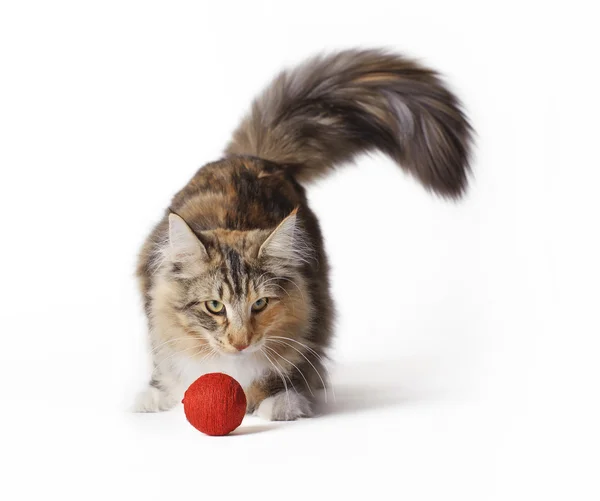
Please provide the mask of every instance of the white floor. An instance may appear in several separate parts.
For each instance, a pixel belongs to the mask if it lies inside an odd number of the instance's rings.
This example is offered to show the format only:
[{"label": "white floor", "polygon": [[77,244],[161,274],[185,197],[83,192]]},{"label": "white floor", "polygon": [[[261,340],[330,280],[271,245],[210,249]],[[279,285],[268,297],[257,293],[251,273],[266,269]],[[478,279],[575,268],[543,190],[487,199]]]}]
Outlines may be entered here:
[{"label": "white floor", "polygon": [[[597,16],[592,2],[420,0],[207,2],[61,2],[0,2],[0,430],[0,501],[77,500],[269,500],[535,501],[600,499],[600,319],[598,119],[600,115]],[[224,438],[205,437],[186,422],[181,407],[160,415],[132,415],[126,408],[147,378],[144,323],[133,275],[136,253],[152,225],[199,166],[218,157],[252,98],[280,69],[321,51],[355,47],[384,47],[412,56],[441,71],[461,98],[477,132],[471,189],[460,205],[433,198],[382,155],[363,156],[308,190],[311,205],[320,219],[332,268],[332,290],[339,312],[332,368],[336,400],[319,406],[319,417],[292,423],[269,423],[248,417],[236,433]]]},{"label": "white floor", "polygon": [[[333,371],[335,397],[329,392],[327,405],[322,394],[318,417],[291,423],[272,423],[248,416],[237,431],[227,437],[206,437],[187,424],[181,406],[163,414],[130,414],[126,409],[130,396],[143,381],[142,332],[121,339],[121,351],[114,349],[124,332],[110,332],[107,320],[100,319],[91,333],[76,332],[77,317],[64,325],[63,342],[36,336],[34,345],[24,332],[14,338],[13,351],[2,354],[3,403],[0,456],[3,462],[0,498],[10,500],[59,499],[185,499],[201,497],[227,499],[319,499],[373,496],[377,499],[541,499],[551,495],[558,499],[594,499],[598,444],[596,396],[582,401],[575,387],[570,394],[563,394],[556,377],[542,382],[552,360],[531,359],[530,370],[523,371],[517,355],[509,360],[515,372],[504,370],[495,374],[493,362],[482,365],[457,356],[413,356],[340,362]],[[60,321],[50,313],[44,318],[32,316],[29,324],[36,332],[47,321],[54,325]]]}]

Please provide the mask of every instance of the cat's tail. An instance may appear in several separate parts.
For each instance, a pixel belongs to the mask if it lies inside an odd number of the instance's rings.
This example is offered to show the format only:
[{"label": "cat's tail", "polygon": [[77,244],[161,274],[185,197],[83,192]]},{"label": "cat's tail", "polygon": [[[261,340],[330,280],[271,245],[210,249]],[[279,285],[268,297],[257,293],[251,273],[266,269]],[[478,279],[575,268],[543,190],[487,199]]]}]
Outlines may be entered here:
[{"label": "cat's tail", "polygon": [[226,150],[228,154],[255,156],[287,166],[299,181],[309,181],[324,174],[336,165],[350,160],[359,153],[377,149],[387,154],[426,187],[443,196],[458,197],[464,192],[468,181],[471,128],[455,95],[450,92],[435,72],[409,59],[379,50],[348,50],[331,55],[316,57],[289,71],[282,72],[255,101],[250,112],[239,126]]}]

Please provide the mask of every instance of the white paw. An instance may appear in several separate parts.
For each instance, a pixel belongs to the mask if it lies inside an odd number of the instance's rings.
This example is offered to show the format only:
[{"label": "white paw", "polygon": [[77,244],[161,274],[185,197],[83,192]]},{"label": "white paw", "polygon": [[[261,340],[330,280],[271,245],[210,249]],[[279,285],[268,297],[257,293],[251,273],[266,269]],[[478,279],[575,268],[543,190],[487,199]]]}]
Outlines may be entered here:
[{"label": "white paw", "polygon": [[133,412],[156,412],[168,410],[174,407],[177,403],[178,399],[174,396],[167,393],[152,386],[149,386],[137,395],[133,407]]},{"label": "white paw", "polygon": [[256,415],[262,418],[273,421],[290,421],[302,417],[310,417],[312,414],[309,401],[305,396],[290,392],[281,392],[262,401],[256,411]]}]

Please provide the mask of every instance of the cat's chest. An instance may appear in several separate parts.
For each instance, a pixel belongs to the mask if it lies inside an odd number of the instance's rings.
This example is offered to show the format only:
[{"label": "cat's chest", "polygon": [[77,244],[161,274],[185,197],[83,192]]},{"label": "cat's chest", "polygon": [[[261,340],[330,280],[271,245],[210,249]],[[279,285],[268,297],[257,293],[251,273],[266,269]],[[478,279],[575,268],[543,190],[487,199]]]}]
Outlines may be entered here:
[{"label": "cat's chest", "polygon": [[255,380],[259,378],[267,371],[268,367],[266,360],[264,360],[257,354],[253,354],[245,357],[217,356],[210,360],[196,360],[181,356],[175,361],[175,365],[178,370],[182,384],[186,388],[199,377],[204,374],[216,372],[224,373],[229,375],[238,381],[244,389],[247,389]]}]

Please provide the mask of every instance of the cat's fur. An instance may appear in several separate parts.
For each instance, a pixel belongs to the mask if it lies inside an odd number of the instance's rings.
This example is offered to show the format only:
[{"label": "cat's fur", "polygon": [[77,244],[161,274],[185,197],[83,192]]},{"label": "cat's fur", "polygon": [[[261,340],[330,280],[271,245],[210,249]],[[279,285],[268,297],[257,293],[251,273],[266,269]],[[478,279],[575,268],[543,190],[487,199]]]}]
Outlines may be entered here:
[{"label": "cat's fur", "polygon": [[[328,268],[318,221],[308,206],[303,185],[363,151],[382,150],[431,191],[446,197],[460,197],[467,185],[471,129],[456,98],[445,86],[435,72],[401,56],[375,50],[349,50],[328,56],[314,58],[293,70],[281,73],[255,102],[228,145],[225,158],[202,167],[177,195],[142,249],[137,272],[148,318],[153,369],[148,388],[137,397],[137,411],[167,410],[180,401],[186,386],[203,373],[221,371],[235,377],[244,387],[248,397],[248,411],[275,420],[288,420],[310,415],[312,395],[326,384],[323,359],[332,335],[333,304],[329,293]],[[224,303],[226,314],[216,315],[207,310],[205,302],[213,299]],[[263,297],[270,298],[268,306],[258,314],[251,311],[251,304]]]}]

